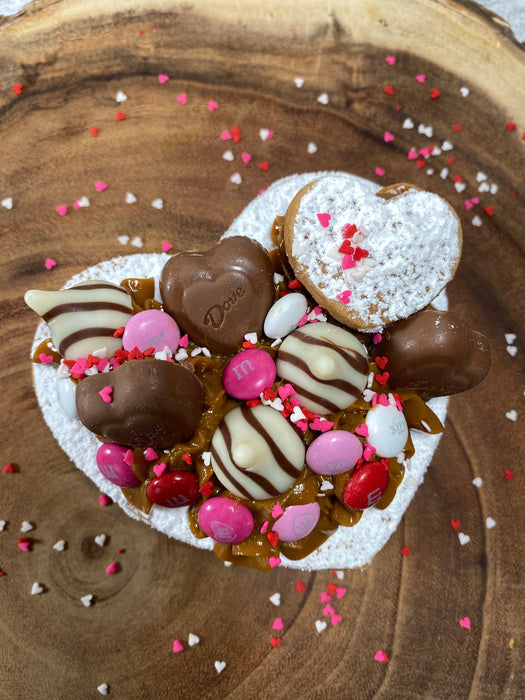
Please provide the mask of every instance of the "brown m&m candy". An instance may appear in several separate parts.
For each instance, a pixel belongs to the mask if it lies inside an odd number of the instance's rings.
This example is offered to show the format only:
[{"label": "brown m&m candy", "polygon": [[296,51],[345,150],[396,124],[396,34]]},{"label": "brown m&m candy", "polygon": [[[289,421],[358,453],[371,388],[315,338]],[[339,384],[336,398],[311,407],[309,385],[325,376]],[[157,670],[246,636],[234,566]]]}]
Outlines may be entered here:
[{"label": "brown m&m candy", "polygon": [[451,311],[441,311],[427,309],[393,325],[383,331],[383,339],[375,348],[376,356],[386,356],[388,360],[387,369],[390,375],[389,383],[395,388],[407,388],[418,393],[425,399],[459,393],[475,386],[483,380],[490,368],[490,349],[486,336],[479,332],[471,331],[466,322]]},{"label": "brown m&m candy", "polygon": [[76,401],[79,420],[91,431],[109,441],[132,447],[147,447],[170,448],[175,444],[189,439],[199,423],[205,402],[205,390],[200,380],[188,367],[157,359],[130,360],[113,371],[84,378],[77,386]]},{"label": "brown m&m candy", "polygon": [[222,240],[207,252],[183,252],[174,255],[165,265],[160,278],[160,290],[165,310],[171,315],[194,342],[208,347],[211,351],[228,354],[240,349],[246,333],[253,332],[261,333],[265,317],[274,299],[273,269],[267,253],[261,245],[245,237],[232,237]]}]

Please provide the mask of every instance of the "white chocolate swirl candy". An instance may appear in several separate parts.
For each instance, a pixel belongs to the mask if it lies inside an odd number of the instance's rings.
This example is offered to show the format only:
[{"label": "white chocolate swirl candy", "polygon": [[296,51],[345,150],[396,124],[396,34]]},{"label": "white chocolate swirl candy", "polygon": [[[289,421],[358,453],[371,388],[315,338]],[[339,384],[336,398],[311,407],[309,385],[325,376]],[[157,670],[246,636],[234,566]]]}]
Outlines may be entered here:
[{"label": "white chocolate swirl candy", "polygon": [[304,467],[305,451],[304,444],[288,421],[276,410],[268,406],[259,405],[252,408],[241,406],[234,409],[227,414],[215,432],[211,444],[211,463],[217,477],[223,486],[237,496],[249,499],[261,500],[277,496],[290,488],[300,475]]},{"label": "white chocolate swirl candy", "polygon": [[110,355],[122,347],[122,340],[113,336],[116,329],[126,325],[133,313],[132,300],[127,291],[119,285],[99,280],[88,280],[68,289],[57,291],[28,290],[24,298],[26,304],[42,317],[49,327],[54,345],[60,354],[67,360],[74,360],[80,357],[86,357],[95,351],[105,347]]},{"label": "white chocolate swirl candy", "polygon": [[323,415],[340,411],[350,406],[361,394],[365,388],[368,376],[368,363],[365,349],[356,337],[342,328],[329,323],[314,323],[304,326],[285,338],[280,347],[277,357],[277,375],[292,384],[302,405],[311,411]]}]

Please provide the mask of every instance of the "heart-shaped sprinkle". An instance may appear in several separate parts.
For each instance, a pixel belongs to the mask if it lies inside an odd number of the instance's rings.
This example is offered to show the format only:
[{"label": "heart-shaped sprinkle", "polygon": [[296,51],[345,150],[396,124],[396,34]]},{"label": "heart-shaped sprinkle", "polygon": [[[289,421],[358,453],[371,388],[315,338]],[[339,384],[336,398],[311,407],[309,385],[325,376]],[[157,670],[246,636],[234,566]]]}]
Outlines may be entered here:
[{"label": "heart-shaped sprinkle", "polygon": [[320,597],[320,601],[323,603],[329,602],[331,599],[331,595],[329,595],[326,591],[322,591]]},{"label": "heart-shaped sprinkle", "polygon": [[316,153],[318,149],[317,145],[313,142],[309,142],[307,146],[307,152],[308,154],[312,154]]},{"label": "heart-shaped sprinkle", "polygon": [[164,203],[162,199],[160,198],[155,198],[151,203],[151,205],[152,207],[158,209],[156,210],[161,210],[163,207]]},{"label": "heart-shaped sprinkle", "polygon": [[368,462],[376,451],[376,448],[369,444],[366,444],[363,451],[363,458]]},{"label": "heart-shaped sprinkle", "polygon": [[377,167],[375,170],[376,175],[380,176],[384,176],[386,172],[385,168]]},{"label": "heart-shaped sprinkle", "polygon": [[274,637],[271,637],[271,644],[273,648],[275,648],[279,646],[281,644],[282,640],[282,639]]},{"label": "heart-shaped sprinkle", "polygon": [[158,478],[160,476],[166,471],[167,465],[165,462],[162,462],[153,466],[153,471]]},{"label": "heart-shaped sprinkle", "polygon": [[115,116],[116,121],[123,121],[127,118],[125,114],[119,111],[118,110]]},{"label": "heart-shaped sprinkle", "polygon": [[104,545],[106,541],[107,537],[104,533],[101,534],[94,537],[94,542],[100,547],[104,546]]},{"label": "heart-shaped sprinkle", "polygon": [[469,617],[464,617],[463,619],[459,620],[459,625],[464,628],[466,629],[470,629],[471,627],[471,622]]},{"label": "heart-shaped sprinkle", "polygon": [[220,139],[224,141],[227,140],[231,140],[232,138],[230,131],[224,129],[220,135]]},{"label": "heart-shaped sprinkle", "polygon": [[106,574],[109,575],[113,575],[117,573],[118,572],[118,568],[117,564],[113,561],[106,567]]},{"label": "heart-shaped sprinkle", "polygon": [[266,536],[272,547],[276,547],[279,539],[279,536],[277,532],[273,531],[266,533]]},{"label": "heart-shaped sprinkle", "polygon": [[456,531],[458,530],[461,525],[461,521],[460,520],[456,520],[452,519],[449,521],[452,528]]},{"label": "heart-shaped sprinkle", "polygon": [[439,98],[441,94],[439,90],[436,88],[432,88],[430,95],[430,98],[434,100],[435,99]]},{"label": "heart-shaped sprinkle", "polygon": [[188,640],[188,644],[191,648],[192,647],[196,645],[200,642],[200,638],[196,635],[192,633],[189,633]]},{"label": "heart-shaped sprinkle", "polygon": [[166,74],[159,74],[158,76],[158,80],[160,84],[164,84],[169,81],[170,77]]},{"label": "heart-shaped sprinkle", "polygon": [[44,592],[44,588],[40,583],[36,582],[34,582],[31,589],[31,595],[38,595]]},{"label": "heart-shaped sprinkle", "polygon": [[187,103],[187,97],[186,93],[180,93],[176,98],[179,103],[179,104],[184,105]]},{"label": "heart-shaped sprinkle", "polygon": [[374,658],[375,660],[384,663],[382,662],[387,662],[390,660],[389,659],[386,653],[382,650],[378,650],[375,655]]},{"label": "heart-shaped sprinkle", "polygon": [[405,129],[410,129],[414,128],[415,125],[413,121],[410,117],[406,117],[402,125],[402,128]]},{"label": "heart-shaped sprinkle", "polygon": [[102,399],[105,403],[111,403],[113,399],[112,400],[113,387],[111,386],[105,386],[103,389],[98,392]]},{"label": "heart-shaped sprinkle", "polygon": [[55,207],[55,209],[60,216],[65,216],[67,212],[67,205],[63,204]]},{"label": "heart-shaped sprinkle", "polygon": [[137,200],[135,196],[131,192],[127,192],[125,196],[125,202],[129,204],[135,203]]},{"label": "heart-shaped sprinkle", "polygon": [[100,695],[107,696],[109,692],[109,688],[108,684],[104,683],[102,683],[96,688]]},{"label": "heart-shaped sprinkle", "polygon": [[183,651],[184,647],[181,641],[177,639],[175,639],[173,643],[173,652],[176,653]]},{"label": "heart-shaped sprinkle", "polygon": [[271,568],[279,567],[282,562],[280,558],[278,557],[269,557],[268,561]]},{"label": "heart-shaped sprinkle", "polygon": [[62,539],[62,540],[57,541],[53,546],[53,549],[56,551],[64,551],[66,547],[66,541]]},{"label": "heart-shaped sprinkle", "polygon": [[208,103],[208,107],[209,111],[213,111],[217,109],[218,109],[218,103],[214,100],[209,100]]},{"label": "heart-shaped sprinkle", "polygon": [[282,630],[284,626],[281,618],[280,617],[276,617],[272,625],[272,629],[277,630]]},{"label": "heart-shaped sprinkle", "polygon": [[394,141],[395,137],[391,132],[387,131],[385,131],[384,135],[384,139],[385,143],[389,143]]},{"label": "heart-shaped sprinkle", "polygon": [[463,86],[460,89],[460,93],[462,97],[466,98],[470,93],[469,87]]},{"label": "heart-shaped sprinkle", "polygon": [[352,291],[347,289],[336,295],[336,298],[340,301],[345,304],[347,304],[350,302],[350,298],[352,294]]},{"label": "heart-shaped sprinkle", "polygon": [[514,409],[511,410],[505,413],[506,418],[514,422],[516,422],[518,417],[517,411]]},{"label": "heart-shaped sprinkle", "polygon": [[272,130],[266,128],[262,128],[259,130],[259,134],[262,141],[266,141],[272,138],[272,137],[274,133]]},{"label": "heart-shaped sprinkle", "polygon": [[125,235],[119,235],[117,238],[118,242],[122,244],[122,245],[126,245],[129,241],[129,236]]},{"label": "heart-shaped sprinkle", "polygon": [[482,485],[482,479],[479,477],[475,477],[472,481],[473,485],[474,485],[478,488],[480,488]]},{"label": "heart-shaped sprinkle", "polygon": [[277,518],[281,515],[282,515],[284,511],[282,507],[279,503],[276,503],[273,507],[272,512],[272,516],[273,518]]},{"label": "heart-shaped sprinkle", "polygon": [[390,56],[386,56],[385,61],[391,66],[395,65],[396,59],[396,57],[392,55],[388,55]]},{"label": "heart-shaped sprinkle", "polygon": [[82,197],[75,201],[74,206],[76,210],[83,208],[89,207],[90,203],[89,199],[85,196]]},{"label": "heart-shaped sprinkle", "polygon": [[119,90],[116,95],[115,98],[115,99],[117,103],[121,103],[125,102],[128,98],[126,94],[123,91]]},{"label": "heart-shaped sprinkle", "polygon": [[222,673],[226,666],[226,662],[222,661],[215,661],[214,664],[216,670],[218,674]]},{"label": "heart-shaped sprinkle", "polygon": [[93,137],[97,137],[99,132],[99,127],[94,126],[96,127],[90,127],[89,131]]},{"label": "heart-shaped sprinkle", "polygon": [[25,533],[34,529],[34,526],[28,521],[23,521],[21,526],[20,531],[23,533]]},{"label": "heart-shaped sprinkle", "polygon": [[330,224],[331,216],[329,213],[318,213],[317,216],[319,222],[323,228],[327,228]]},{"label": "heart-shaped sprinkle", "polygon": [[297,88],[301,88],[304,84],[304,78],[298,76],[294,78],[294,83]]},{"label": "heart-shaped sprinkle", "polygon": [[41,364],[48,364],[54,361],[52,360],[54,359],[52,355],[48,355],[44,353],[40,353],[39,356],[39,360]]},{"label": "heart-shaped sprinkle", "polygon": [[97,191],[97,192],[101,192],[108,188],[108,184],[102,181],[96,181],[95,183],[95,187]]},{"label": "heart-shaped sprinkle", "polygon": [[327,625],[327,621],[317,620],[316,619],[315,624],[316,629],[319,634],[323,632],[326,629]]},{"label": "heart-shaped sprinkle", "polygon": [[459,541],[461,545],[464,545],[469,543],[470,541],[470,536],[467,535],[462,532],[461,531],[458,535]]},{"label": "heart-shaped sprinkle", "polygon": [[18,546],[22,551],[26,552],[30,551],[32,544],[32,543],[31,539],[27,538],[23,537],[25,538],[18,538],[17,541]]},{"label": "heart-shaped sprinkle", "polygon": [[423,83],[426,81],[426,75],[424,74],[419,74],[415,76],[415,78],[418,82],[422,84]]},{"label": "heart-shaped sprinkle", "polygon": [[341,616],[337,614],[333,614],[331,617],[331,622],[333,626],[337,625],[340,621],[341,623],[342,618]]},{"label": "heart-shaped sprinkle", "polygon": [[258,168],[261,170],[266,171],[268,170],[269,164],[267,160],[264,161],[258,164]]},{"label": "heart-shaped sprinkle", "polygon": [[92,594],[88,594],[81,597],[80,600],[85,607],[90,607],[93,601],[93,596]]},{"label": "heart-shaped sprinkle", "polygon": [[148,447],[145,451],[144,456],[147,462],[148,461],[153,461],[158,458],[158,454],[156,452],[152,447]]},{"label": "heart-shaped sprinkle", "polygon": [[13,201],[11,197],[8,197],[0,201],[0,205],[5,208],[9,210],[12,209],[13,205]]},{"label": "heart-shaped sprinkle", "polygon": [[281,602],[281,597],[279,592],[273,594],[273,595],[269,597],[270,602],[275,606],[279,606]]},{"label": "heart-shaped sprinkle", "polygon": [[317,99],[318,102],[323,105],[327,105],[329,101],[329,97],[327,93],[325,92],[324,92],[320,94]]},{"label": "heart-shaped sprinkle", "polygon": [[234,160],[234,155],[232,151],[230,150],[228,150],[224,152],[222,156],[223,159],[230,162]]},{"label": "heart-shaped sprinkle", "polygon": [[237,173],[232,174],[230,178],[230,181],[234,184],[241,184],[242,182],[242,178],[240,174],[241,173],[235,172]]},{"label": "heart-shaped sprinkle", "polygon": [[0,520],[0,532],[3,531],[7,523],[8,522],[4,520]]},{"label": "heart-shaped sprinkle", "polygon": [[132,240],[131,238],[130,244],[135,247],[139,248],[143,247],[143,242],[140,236],[135,236]]},{"label": "heart-shaped sprinkle", "polygon": [[354,432],[358,435],[365,437],[369,437],[369,433],[368,426],[364,423],[355,428]]},{"label": "heart-shaped sprinkle", "polygon": [[247,164],[248,163],[251,161],[252,157],[249,153],[243,152],[241,155],[241,160],[242,158],[243,163]]},{"label": "heart-shaped sprinkle", "polygon": [[486,525],[487,529],[491,529],[495,527],[496,525],[496,521],[490,516],[486,518]]},{"label": "heart-shaped sprinkle", "polygon": [[113,501],[110,497],[105,494],[100,494],[99,497],[99,504],[101,507],[105,507],[111,505]]},{"label": "heart-shaped sprinkle", "polygon": [[442,143],[441,147],[443,151],[448,151],[453,149],[454,147],[452,143],[450,141],[446,140]]}]

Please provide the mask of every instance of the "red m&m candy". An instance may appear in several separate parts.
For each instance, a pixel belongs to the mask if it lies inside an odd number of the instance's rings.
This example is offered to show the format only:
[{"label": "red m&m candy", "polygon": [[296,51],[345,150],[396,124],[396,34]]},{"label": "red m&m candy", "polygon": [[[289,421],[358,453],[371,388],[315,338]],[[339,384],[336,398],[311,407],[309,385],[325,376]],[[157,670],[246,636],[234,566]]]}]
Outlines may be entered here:
[{"label": "red m&m candy", "polygon": [[176,470],[177,471],[167,472],[158,477],[153,478],[149,483],[147,487],[147,494],[151,501],[156,504],[162,506],[172,508],[187,506],[191,505],[197,501],[199,497],[197,476],[193,473],[188,471]]},{"label": "red m&m candy", "polygon": [[390,478],[387,461],[375,461],[365,463],[354,471],[346,483],[343,492],[343,501],[347,507],[356,510],[363,510],[376,504],[383,496],[389,484]]}]

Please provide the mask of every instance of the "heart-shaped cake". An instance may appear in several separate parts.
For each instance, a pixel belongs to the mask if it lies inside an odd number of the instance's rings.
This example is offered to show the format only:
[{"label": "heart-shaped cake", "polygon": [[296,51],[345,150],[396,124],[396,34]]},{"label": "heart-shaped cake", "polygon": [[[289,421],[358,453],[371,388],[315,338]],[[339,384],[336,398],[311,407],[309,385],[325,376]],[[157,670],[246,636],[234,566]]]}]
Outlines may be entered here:
[{"label": "heart-shaped cake", "polygon": [[[205,253],[135,255],[104,262],[77,275],[65,287],[117,285],[122,302],[128,293],[134,314],[113,332],[111,350],[90,347],[85,357],[63,358],[53,345],[47,323],[39,325],[33,349],[35,388],[46,421],[69,458],[129,514],[180,540],[215,551],[220,558],[266,570],[279,564],[304,569],[359,567],[367,564],[392,534],[421,481],[440,438],[448,398],[439,395],[426,403],[409,388],[393,383],[388,370],[388,342],[401,368],[406,331],[396,343],[395,323],[384,337],[353,332],[343,327],[292,278],[282,245],[283,219],[293,195],[315,176],[307,174],[279,181],[247,207],[219,243]],[[473,335],[445,336],[444,363],[455,377],[454,392],[479,382],[490,358],[487,346],[463,357],[461,366],[454,367],[454,348]],[[435,378],[435,347],[430,364],[425,352],[410,357],[412,375],[446,391],[441,364]],[[373,195],[377,187],[346,174],[336,174],[346,187]],[[67,323],[82,333],[82,309],[66,308]],[[260,243],[279,250],[271,259]],[[43,298],[43,293],[33,289],[28,299]],[[443,294],[435,306],[447,308]],[[217,312],[220,323],[205,320]],[[254,240],[238,237],[245,229]]]}]

